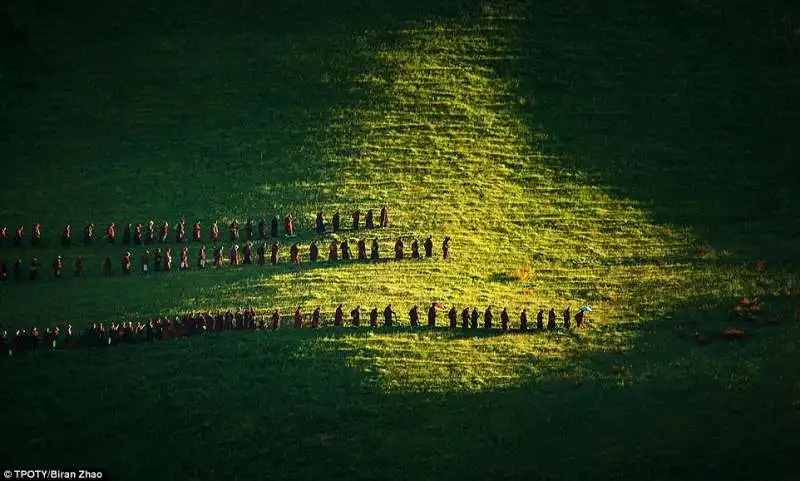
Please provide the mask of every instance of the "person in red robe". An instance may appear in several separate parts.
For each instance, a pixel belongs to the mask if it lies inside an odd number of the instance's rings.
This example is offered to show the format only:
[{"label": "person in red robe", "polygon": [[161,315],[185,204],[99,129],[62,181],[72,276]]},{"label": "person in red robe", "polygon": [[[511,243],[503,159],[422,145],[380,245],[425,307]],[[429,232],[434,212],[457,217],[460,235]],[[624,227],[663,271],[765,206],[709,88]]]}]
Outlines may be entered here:
[{"label": "person in red robe", "polygon": [[185,219],[181,219],[177,225],[176,228],[176,243],[180,244],[185,242],[185,233],[186,223]]},{"label": "person in red robe", "polygon": [[238,239],[238,222],[234,219],[230,224],[229,226],[230,238],[232,242],[236,242]]},{"label": "person in red robe", "polygon": [[279,329],[280,325],[280,309],[276,308],[273,313],[271,320],[271,326],[272,330],[276,330]]},{"label": "person in red robe", "polygon": [[181,253],[180,270],[182,271],[186,271],[189,267],[189,263],[188,256],[189,258],[188,246],[184,245],[182,248]]},{"label": "person in red robe", "polygon": [[78,277],[82,277],[83,269],[83,260],[81,255],[78,255],[75,259],[74,264],[74,268],[75,276]]},{"label": "person in red robe", "polygon": [[204,269],[206,264],[206,254],[205,247],[201,245],[198,255],[198,266],[200,269]]},{"label": "person in red robe", "polygon": [[458,314],[457,310],[455,306],[452,306],[448,313],[449,325],[451,329],[456,329],[457,327]]},{"label": "person in red robe", "polygon": [[63,266],[63,264],[61,256],[57,256],[57,257],[53,264],[53,273],[55,278],[60,278]]},{"label": "person in red robe", "polygon": [[145,240],[145,244],[149,245],[153,244],[153,243],[155,239],[155,233],[154,222],[155,221],[151,220],[148,223],[147,232]]},{"label": "person in red robe", "polygon": [[136,245],[140,245],[142,244],[143,232],[143,228],[141,223],[137,223],[135,226],[134,231],[134,244]]},{"label": "person in red robe", "polygon": [[343,325],[343,311],[342,304],[339,304],[336,309],[334,315],[334,327],[342,327]]},{"label": "person in red robe", "polygon": [[368,229],[373,229],[374,227],[374,217],[373,210],[369,209],[366,214],[365,219],[365,228]]},{"label": "person in red robe", "polygon": [[293,219],[291,215],[287,215],[284,220],[285,232],[286,236],[293,236],[294,234],[294,226]]},{"label": "person in red robe", "polygon": [[338,259],[338,245],[336,241],[333,241],[330,245],[329,249],[329,253],[328,260],[331,261],[337,261]]},{"label": "person in red robe", "polygon": [[279,244],[277,243],[273,243],[271,247],[271,264],[275,265],[276,264],[278,263],[279,259]]},{"label": "person in red robe", "polygon": [[14,246],[18,247],[21,246],[24,235],[24,226],[20,224],[20,225],[17,226],[15,231]]},{"label": "person in red robe", "polygon": [[365,260],[366,258],[366,249],[365,240],[361,239],[357,241],[357,256],[358,260]]},{"label": "person in red robe", "polygon": [[301,309],[299,305],[294,313],[293,320],[293,325],[294,329],[300,329],[302,326],[302,318]]},{"label": "person in red robe", "polygon": [[210,228],[210,235],[211,241],[215,243],[218,242],[219,236],[219,228],[216,222],[214,222]]},{"label": "person in red robe", "polygon": [[361,311],[360,306],[359,304],[356,308],[351,311],[351,322],[354,327],[360,327],[360,317]]},{"label": "person in red robe", "polygon": [[450,253],[449,255],[450,247],[450,237],[445,237],[445,238],[442,245],[442,258],[446,260],[450,258]]},{"label": "person in red robe", "polygon": [[404,244],[401,238],[398,238],[395,244],[395,259],[398,260],[402,260],[403,258],[403,254]]},{"label": "person in red robe", "polygon": [[312,315],[312,319],[311,326],[314,330],[320,326],[321,317],[320,308],[319,306],[313,311]]},{"label": "person in red robe", "polygon": [[130,275],[131,273],[131,253],[126,251],[124,255],[121,262],[123,274]]},{"label": "person in red robe", "polygon": [[381,228],[385,228],[389,226],[388,207],[387,205],[383,205],[380,212],[380,226]]},{"label": "person in red robe", "polygon": [[68,223],[64,228],[62,234],[62,239],[61,244],[65,247],[69,247],[71,244],[71,227]]},{"label": "person in red robe", "polygon": [[201,242],[201,225],[198,221],[193,224],[193,240],[196,242]]},{"label": "person in red robe", "polygon": [[159,238],[161,243],[166,243],[168,242],[169,230],[169,226],[168,222],[165,221],[162,225],[160,229],[160,233]]},{"label": "person in red robe", "polygon": [[4,225],[4,226],[0,227],[0,244],[5,245],[8,239],[8,227]]},{"label": "person in red robe", "polygon": [[110,244],[114,244],[115,240],[116,232],[116,227],[115,223],[111,222],[107,227],[106,234],[108,243]]},{"label": "person in red robe", "polygon": [[299,250],[298,243],[295,243],[291,246],[290,251],[290,255],[291,263],[294,264],[299,264],[300,261],[299,256]]},{"label": "person in red robe", "polygon": [[31,244],[32,246],[37,247],[40,245],[41,237],[41,226],[39,223],[35,223],[32,227],[32,231]]},{"label": "person in red robe", "polygon": [[417,327],[419,324],[419,319],[418,306],[416,305],[415,304],[409,312],[410,327]]},{"label": "person in red robe", "polygon": [[214,266],[218,268],[221,268],[224,260],[223,258],[222,251],[222,247],[220,246],[214,248]]},{"label": "person in red robe", "polygon": [[[582,309],[575,314],[575,318],[576,326],[580,329],[584,327],[584,319],[585,311]],[[798,320],[800,320],[800,309],[798,309]]]},{"label": "person in red robe", "polygon": [[425,257],[427,258],[431,258],[432,256],[433,241],[431,236],[428,236],[428,237],[423,244],[425,252]]},{"label": "person in red robe", "polygon": [[164,251],[163,262],[163,270],[166,271],[171,271],[172,261],[172,257],[171,250],[172,249],[168,248]]},{"label": "person in red robe", "polygon": [[235,266],[239,265],[239,246],[235,244],[231,247],[230,254],[230,265]]},{"label": "person in red robe", "polygon": [[376,328],[378,325],[378,316],[379,316],[377,308],[373,308],[370,312],[369,317],[369,321],[371,329],[372,328]]}]

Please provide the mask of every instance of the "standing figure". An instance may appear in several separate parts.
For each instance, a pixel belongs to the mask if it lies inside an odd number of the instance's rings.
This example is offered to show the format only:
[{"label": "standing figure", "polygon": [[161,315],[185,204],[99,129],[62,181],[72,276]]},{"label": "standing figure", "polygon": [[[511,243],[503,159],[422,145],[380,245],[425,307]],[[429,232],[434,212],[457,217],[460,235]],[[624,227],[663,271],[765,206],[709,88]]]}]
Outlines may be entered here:
[{"label": "standing figure", "polygon": [[398,238],[395,244],[395,259],[398,260],[402,260],[403,258],[403,254],[404,244],[401,238]]},{"label": "standing figure", "polygon": [[171,271],[172,263],[172,258],[171,249],[167,248],[164,252],[163,265],[164,271],[168,272]]},{"label": "standing figure", "polygon": [[60,278],[63,266],[63,264],[61,256],[57,256],[57,257],[53,263],[53,274],[55,278]]},{"label": "standing figure", "polygon": [[388,205],[384,204],[381,209],[380,214],[380,226],[381,228],[385,228],[389,226]]},{"label": "standing figure", "polygon": [[278,242],[272,244],[271,249],[271,264],[275,265],[276,264],[278,263],[279,259],[279,249],[280,247]]},{"label": "standing figure", "polygon": [[378,319],[378,310],[377,308],[373,308],[370,312],[369,317],[370,326],[371,328],[375,328],[377,327]]},{"label": "standing figure", "polygon": [[452,329],[456,329],[457,327],[457,322],[458,314],[457,310],[455,306],[454,307],[453,305],[448,313],[448,317],[450,324],[450,328]]},{"label": "standing figure", "polygon": [[334,241],[330,244],[329,249],[329,253],[328,260],[331,261],[337,261],[338,259],[338,245],[336,241]]},{"label": "standing figure", "polygon": [[310,260],[312,263],[317,262],[319,256],[319,252],[318,247],[316,243],[316,241],[312,241],[311,245],[310,246]]},{"label": "standing figure", "polygon": [[253,219],[248,219],[245,229],[246,235],[246,240],[249,241],[253,241],[254,239],[254,223]]},{"label": "standing figure", "polygon": [[450,258],[449,250],[450,248],[450,237],[445,237],[445,238],[442,245],[442,258],[446,260]]},{"label": "standing figure", "polygon": [[202,230],[201,225],[199,221],[196,221],[193,225],[193,240],[196,242],[202,242],[201,238],[201,234]]},{"label": "standing figure", "polygon": [[465,307],[461,313],[462,329],[468,329],[469,327],[470,311],[468,307]]},{"label": "standing figure", "polygon": [[176,243],[181,244],[185,242],[185,237],[186,221],[182,218],[178,223],[176,227]]},{"label": "standing figure", "polygon": [[366,251],[365,240],[361,239],[357,241],[357,256],[358,260],[365,260],[366,258]]},{"label": "standing figure", "polygon": [[71,231],[71,227],[68,223],[63,230],[61,244],[64,247],[69,247],[71,244],[71,237],[72,233]]},{"label": "standing figure", "polygon": [[156,248],[154,252],[154,263],[153,267],[154,271],[159,272],[161,269],[163,258],[161,248]]},{"label": "standing figure", "polygon": [[266,239],[266,220],[262,217],[259,222],[258,228],[259,234],[259,240],[263,240],[262,241]]},{"label": "standing figure", "polygon": [[128,222],[125,226],[123,233],[123,244],[127,245],[131,244],[132,236],[132,225]]},{"label": "standing figure", "polygon": [[147,275],[149,271],[149,263],[150,255],[149,250],[146,250],[142,256],[140,261],[141,265],[142,272]]},{"label": "standing figure", "polygon": [[245,245],[244,249],[243,250],[243,263],[246,264],[252,264],[252,241],[248,241]]},{"label": "standing figure", "polygon": [[21,280],[22,278],[23,261],[18,257],[17,258],[15,262],[13,270],[14,274],[14,279],[17,280]]},{"label": "standing figure", "polygon": [[383,314],[384,320],[384,327],[392,327],[394,323],[394,319],[396,318],[396,315],[392,308],[392,304],[388,304],[384,310]]},{"label": "standing figure", "polygon": [[302,326],[302,318],[301,309],[299,305],[294,312],[293,321],[293,325],[294,329],[300,329]]},{"label": "standing figure", "polygon": [[129,252],[125,252],[122,259],[121,264],[123,274],[128,275],[132,274],[131,273],[131,253]]},{"label": "standing figure", "polygon": [[432,257],[432,252],[433,244],[432,237],[428,236],[424,243],[425,255],[426,259]]},{"label": "standing figure", "polygon": [[5,245],[8,240],[8,227],[4,225],[0,228],[0,245]]},{"label": "standing figure", "polygon": [[412,252],[411,254],[411,258],[414,259],[420,259],[419,246],[418,242],[415,238],[412,242],[411,247]]},{"label": "standing figure", "polygon": [[491,310],[491,306],[488,306],[484,313],[484,329],[491,329],[492,327],[493,318],[493,314]]},{"label": "standing figure", "polygon": [[360,210],[356,210],[356,211],[352,213],[352,230],[354,231],[358,231],[359,229],[360,218],[361,214]]},{"label": "standing figure", "polygon": [[479,313],[477,309],[477,307],[473,307],[471,314],[470,324],[472,329],[477,329],[478,327]]},{"label": "standing figure", "polygon": [[32,231],[31,244],[33,247],[37,247],[40,245],[41,237],[41,227],[40,223],[34,223],[32,227]]},{"label": "standing figure", "polygon": [[82,277],[83,269],[83,260],[81,255],[78,255],[75,259],[74,264],[74,268],[75,276],[79,278]]},{"label": "standing figure", "polygon": [[360,327],[360,312],[361,314],[360,306],[356,306],[356,308],[351,311],[351,321],[353,326],[356,327]]},{"label": "standing figure", "polygon": [[436,321],[436,303],[432,303],[430,307],[428,309],[428,327],[435,327]]},{"label": "standing figure", "polygon": [[325,231],[324,222],[324,218],[323,211],[322,213],[321,211],[317,213],[315,221],[315,229],[318,235],[319,234],[323,234]]},{"label": "standing figure", "polygon": [[276,308],[273,313],[271,320],[271,327],[273,331],[279,329],[280,325],[280,309]]},{"label": "standing figure", "polygon": [[547,328],[548,330],[552,330],[556,329],[556,314],[554,310],[554,308],[551,308],[548,315],[548,321]]},{"label": "standing figure", "polygon": [[271,221],[270,232],[270,236],[273,237],[277,237],[278,235],[278,231],[279,219],[278,214],[274,214],[274,215]]},{"label": "standing figure", "polygon": [[563,324],[565,329],[569,329],[570,327],[571,313],[571,306],[568,306],[563,312],[562,314],[563,318]]},{"label": "standing figure", "polygon": [[[576,328],[582,329],[584,326],[584,318],[585,312],[582,308],[575,315]],[[800,321],[800,309],[798,309],[798,316],[796,316]]]},{"label": "standing figure", "polygon": [[106,257],[103,263],[102,264],[102,271],[104,276],[111,276],[112,272],[112,266],[111,261],[109,257]]},{"label": "standing figure", "polygon": [[371,246],[371,251],[370,256],[371,260],[376,261],[379,259],[379,245],[377,241],[377,239],[373,239]]},{"label": "standing figure", "polygon": [[291,264],[299,264],[300,261],[299,256],[299,247],[297,243],[295,243],[291,246],[290,251]]},{"label": "standing figure", "polygon": [[343,326],[343,313],[342,304],[339,304],[336,309],[334,315],[334,327],[339,327]]},{"label": "standing figure", "polygon": [[238,239],[238,223],[235,219],[229,224],[229,228],[230,238],[231,242],[236,242]]},{"label": "standing figure", "polygon": [[24,236],[24,226],[20,224],[16,227],[15,231],[14,244],[15,247],[19,247],[22,245],[22,241]]},{"label": "standing figure", "polygon": [[342,241],[342,242],[340,247],[342,259],[345,260],[350,260],[351,258],[351,252],[347,240]]},{"label": "standing figure", "polygon": [[92,244],[94,239],[94,224],[92,223],[88,223],[84,229],[84,244],[88,246]]},{"label": "standing figure", "polygon": [[411,327],[418,327],[419,323],[419,316],[418,309],[417,305],[414,305],[409,312],[409,318]]},{"label": "standing figure", "polygon": [[293,236],[294,234],[294,226],[293,219],[291,215],[287,215],[284,220],[285,234],[287,236]]},{"label": "standing figure", "polygon": [[332,226],[332,233],[336,233],[339,231],[340,225],[340,212],[337,210],[333,215],[331,224]]},{"label": "standing figure", "polygon": [[239,264],[239,248],[238,244],[235,244],[231,247],[230,252],[230,265],[233,266],[238,266]]},{"label": "standing figure", "polygon": [[161,243],[166,243],[168,242],[169,230],[169,226],[168,222],[165,221],[162,225],[160,229],[160,232],[159,239]]},{"label": "standing figure", "polygon": [[218,242],[219,236],[219,228],[217,222],[214,222],[210,228],[210,238],[212,243],[214,243]]},{"label": "standing figure", "polygon": [[369,209],[366,214],[365,219],[365,228],[368,229],[373,229],[374,227],[373,210]]},{"label": "standing figure", "polygon": [[523,308],[523,309],[520,315],[520,330],[523,331],[527,331],[528,327],[527,313],[526,308]]},{"label": "standing figure", "polygon": [[222,246],[215,246],[213,251],[214,261],[214,266],[218,268],[221,268],[223,264],[224,260],[222,252]]},{"label": "standing figure", "polygon": [[544,323],[543,321],[544,313],[543,309],[540,309],[537,314],[537,330],[542,331],[544,330]]},{"label": "standing figure", "polygon": [[509,316],[507,310],[508,309],[504,307],[502,311],[501,312],[501,331],[505,332],[508,331],[509,325]]},{"label": "standing figure", "polygon": [[198,268],[203,269],[205,268],[207,255],[205,250],[205,246],[201,246],[198,253]]},{"label": "standing figure", "polygon": [[116,226],[114,222],[112,222],[107,226],[106,233],[107,241],[110,245],[115,243],[116,231]]},{"label": "standing figure", "polygon": [[142,245],[143,237],[143,227],[141,223],[137,223],[134,228],[134,244],[137,245]]},{"label": "standing figure", "polygon": [[31,262],[29,268],[29,276],[31,281],[35,281],[38,275],[38,273],[40,265],[38,259],[39,258],[34,258]]},{"label": "standing figure", "polygon": [[147,233],[145,239],[145,244],[148,245],[154,244],[155,236],[154,230],[155,232],[154,222],[155,221],[151,220],[149,221],[148,222]]},{"label": "standing figure", "polygon": [[320,326],[321,315],[320,311],[320,307],[319,306],[313,311],[312,315],[312,319],[311,326],[314,330]]},{"label": "standing figure", "polygon": [[260,242],[257,248],[258,264],[262,266],[265,265],[266,243],[262,242]]},{"label": "standing figure", "polygon": [[188,247],[189,246],[185,245],[182,247],[181,254],[181,258],[179,266],[179,271],[183,272],[190,268],[189,267],[189,262],[188,258],[189,256]]}]

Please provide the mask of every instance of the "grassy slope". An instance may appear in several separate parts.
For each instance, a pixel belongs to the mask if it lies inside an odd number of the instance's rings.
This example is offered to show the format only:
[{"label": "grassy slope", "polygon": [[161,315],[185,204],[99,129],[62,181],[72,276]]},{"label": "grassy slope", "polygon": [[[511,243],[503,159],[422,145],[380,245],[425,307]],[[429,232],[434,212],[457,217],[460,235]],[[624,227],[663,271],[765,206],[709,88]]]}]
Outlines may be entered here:
[{"label": "grassy slope", "polygon": [[[472,336],[429,334],[227,336],[142,348],[77,355],[15,361],[3,373],[17,388],[3,393],[12,436],[45,424],[51,429],[11,448],[9,459],[35,462],[45,455],[115,466],[122,477],[159,473],[138,459],[157,456],[159,444],[182,446],[168,470],[223,474],[265,471],[300,477],[377,477],[383,470],[396,477],[607,477],[650,471],[651,477],[667,478],[673,457],[680,457],[679,478],[721,473],[740,479],[766,469],[788,474],[789,429],[797,424],[797,375],[787,368],[797,359],[796,328],[753,328],[755,339],[738,347],[717,343],[701,350],[652,319],[674,319],[714,332],[730,324],[727,311],[736,295],[768,295],[767,310],[788,317],[798,298],[771,291],[797,282],[797,242],[789,209],[797,194],[780,182],[792,174],[794,98],[790,65],[798,45],[785,4],[746,12],[752,32],[732,19],[732,10],[685,1],[669,12],[653,5],[623,11],[592,6],[591,2],[476,5],[350,5],[322,14],[282,1],[271,7],[145,8],[145,2],[116,2],[113,7],[87,5],[84,17],[66,22],[57,10],[22,10],[38,63],[16,61],[3,102],[3,156],[9,166],[0,204],[0,223],[40,222],[57,236],[63,223],[197,219],[205,222],[289,211],[309,227],[315,210],[390,205],[395,228],[378,233],[386,252],[395,235],[452,235],[455,260],[396,264],[282,267],[127,279],[98,277],[101,257],[121,254],[121,247],[84,250],[91,277],[0,287],[4,325],[124,317],[201,307],[232,307],[248,301],[260,308],[394,303],[402,313],[413,303],[503,304],[509,307],[590,303],[596,311],[593,329],[575,336]],[[752,266],[756,257],[768,259],[768,274],[759,277]],[[755,96],[735,104],[743,85]],[[698,259],[695,245],[707,245],[711,254]],[[43,248],[39,257],[48,260],[58,252]],[[741,442],[758,446],[742,457]],[[83,446],[104,441],[91,456]],[[775,453],[772,466],[754,461]]]}]

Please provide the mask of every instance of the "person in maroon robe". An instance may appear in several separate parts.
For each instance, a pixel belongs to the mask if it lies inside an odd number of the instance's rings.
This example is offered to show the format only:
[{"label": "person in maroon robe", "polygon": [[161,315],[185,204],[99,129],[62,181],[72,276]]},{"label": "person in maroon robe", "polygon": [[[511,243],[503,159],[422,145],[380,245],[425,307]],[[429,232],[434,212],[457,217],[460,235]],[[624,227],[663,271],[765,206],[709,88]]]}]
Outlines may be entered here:
[{"label": "person in maroon robe", "polygon": [[21,246],[24,235],[24,226],[20,224],[20,225],[17,226],[15,231],[14,246],[17,247]]},{"label": "person in maroon robe", "polygon": [[431,258],[432,256],[433,241],[431,236],[428,236],[424,243],[425,255],[426,258]]},{"label": "person in maroon robe", "polygon": [[324,223],[324,218],[323,211],[322,213],[321,211],[317,213],[315,221],[315,229],[318,235],[319,234],[324,234],[325,230]]},{"label": "person in maroon robe", "polygon": [[103,275],[107,277],[112,275],[112,267],[111,261],[109,257],[106,257],[103,263],[102,262],[102,267]]},{"label": "person in maroon robe", "polygon": [[214,248],[214,266],[218,268],[221,268],[223,263],[222,248],[223,247],[219,246]]},{"label": "person in maroon robe", "polygon": [[193,240],[196,242],[201,242],[201,225],[200,223],[196,221],[193,225]]},{"label": "person in maroon robe", "polygon": [[143,227],[141,223],[137,223],[134,228],[134,244],[137,245],[142,245],[143,235]]},{"label": "person in maroon robe", "polygon": [[376,328],[378,325],[378,310],[377,308],[373,308],[370,312],[369,317],[369,324],[371,328]]},{"label": "person in maroon robe", "polygon": [[449,325],[451,329],[456,329],[457,327],[458,312],[455,306],[452,306],[448,313]]},{"label": "person in maroon robe", "polygon": [[569,329],[570,328],[571,314],[571,306],[569,306],[562,312],[563,318],[563,324],[565,329]]},{"label": "person in maroon robe", "polygon": [[123,274],[130,275],[131,273],[131,253],[129,252],[125,252],[121,262]]},{"label": "person in maroon robe", "polygon": [[83,260],[81,255],[79,255],[75,258],[74,263],[74,267],[75,277],[79,277],[78,278],[82,277],[83,269]]},{"label": "person in maroon robe", "polygon": [[5,245],[8,240],[8,227],[4,225],[0,228],[0,245]]},{"label": "person in maroon robe", "polygon": [[145,239],[145,244],[150,245],[154,243],[155,237],[155,225],[153,220],[149,220],[151,221],[148,221],[147,231]]},{"label": "person in maroon robe", "polygon": [[368,229],[373,229],[374,225],[373,210],[369,209],[366,214],[365,219],[365,228]]},{"label": "person in maroon robe", "polygon": [[379,259],[379,245],[377,241],[377,239],[373,239],[371,246],[370,259],[374,261],[380,260]]},{"label": "person in maroon robe", "polygon": [[164,251],[163,262],[163,270],[167,272],[171,271],[172,263],[172,257],[171,250],[172,249],[168,248]]},{"label": "person in maroon robe", "polygon": [[360,238],[357,242],[357,256],[358,260],[365,260],[366,258],[366,249],[365,240]]},{"label": "person in maroon robe", "polygon": [[339,304],[336,309],[334,315],[334,324],[333,322],[334,327],[339,327],[343,326],[343,311],[342,304]]},{"label": "person in maroon robe", "polygon": [[159,238],[161,243],[166,243],[168,242],[169,232],[169,226],[168,222],[165,221],[162,225],[160,229],[160,231]]},{"label": "person in maroon robe", "polygon": [[484,329],[491,329],[493,326],[493,322],[494,316],[491,310],[491,306],[489,306],[484,312]]},{"label": "person in maroon robe", "polygon": [[266,220],[262,217],[259,222],[258,228],[259,234],[259,240],[265,240],[266,238]]},{"label": "person in maroon robe", "polygon": [[317,262],[319,255],[319,250],[316,241],[312,241],[311,245],[310,246],[310,254],[309,258],[311,263]]},{"label": "person in maroon robe", "polygon": [[415,238],[412,242],[411,247],[411,258],[414,259],[420,259],[419,246],[418,242]]},{"label": "person in maroon robe", "polygon": [[427,318],[428,316],[428,326],[431,327],[435,327],[436,321],[436,311],[437,305],[434,301],[428,309]]},{"label": "person in maroon robe", "polygon": [[351,322],[354,327],[360,327],[360,316],[361,312],[360,305],[359,306],[355,306],[357,307],[351,311]]},{"label": "person in maroon robe", "polygon": [[294,226],[293,219],[291,215],[287,215],[284,220],[285,232],[286,236],[293,236],[294,234]]},{"label": "person in maroon robe", "polygon": [[176,243],[181,244],[185,242],[185,233],[186,223],[185,219],[181,219],[176,226]]},{"label": "person in maroon robe", "polygon": [[442,245],[442,258],[446,260],[450,258],[450,237],[445,237],[445,238]]},{"label": "person in maroon robe", "polygon": [[243,251],[243,263],[246,264],[252,264],[252,243],[253,242],[249,241],[245,244]]},{"label": "person in maroon robe", "polygon": [[351,258],[351,252],[347,240],[343,240],[340,246],[341,256],[343,260],[350,260]]},{"label": "person in maroon robe", "polygon": [[548,321],[547,328],[548,330],[552,330],[556,329],[556,316],[555,309],[551,308],[548,314]]},{"label": "person in maroon robe", "polygon": [[360,210],[357,210],[352,213],[352,230],[354,231],[358,231],[359,229],[360,218],[361,214]]},{"label": "person in maroon robe", "polygon": [[338,243],[334,240],[330,245],[329,249],[329,253],[328,260],[331,261],[337,261],[338,259]]},{"label": "person in maroon robe", "polygon": [[219,228],[217,222],[215,222],[211,225],[210,230],[210,238],[213,243],[214,243],[218,242],[219,236]]},{"label": "person in maroon robe", "polygon": [[293,325],[294,329],[300,329],[302,326],[302,317],[301,310],[300,306],[298,306],[294,313],[293,320]]},{"label": "person in maroon robe", "polygon": [[419,319],[418,306],[416,305],[415,304],[409,312],[409,318],[411,327],[417,327],[419,324]]},{"label": "person in maroon robe", "polygon": [[280,247],[278,242],[272,244],[271,249],[271,264],[275,265],[276,264],[278,263],[279,259],[279,249]]},{"label": "person in maroon robe", "polygon": [[53,263],[53,274],[55,278],[60,278],[63,266],[63,264],[61,256],[57,256],[57,257]]},{"label": "person in maroon robe", "polygon": [[470,326],[470,311],[469,307],[466,307],[462,310],[461,315],[461,325],[462,329],[468,329]]},{"label": "person in maroon robe", "polygon": [[39,247],[41,240],[41,225],[38,223],[33,223],[32,228],[31,245],[35,247]]},{"label": "person in maroon robe", "polygon": [[380,226],[381,228],[385,228],[389,226],[388,206],[384,204],[381,209],[380,214]]},{"label": "person in maroon robe", "polygon": [[403,258],[403,254],[404,244],[401,238],[398,238],[395,244],[395,259],[398,260],[402,260]]},{"label": "person in maroon robe", "polygon": [[314,329],[319,328],[321,319],[320,307],[319,306],[313,311],[312,315],[312,319],[311,326]]},{"label": "person in maroon robe", "polygon": [[521,313],[520,314],[520,330],[523,331],[527,331],[528,329],[527,309],[523,308]]},{"label": "person in maroon robe", "polygon": [[502,311],[500,316],[501,320],[501,331],[505,332],[508,331],[509,327],[509,316],[507,310],[508,309],[504,307]]},{"label": "person in maroon robe", "polygon": [[123,244],[128,245],[131,243],[132,225],[128,222],[125,226],[123,233]]},{"label": "person in maroon robe", "polygon": [[280,325],[280,309],[276,308],[273,313],[271,320],[271,326],[272,330],[276,330],[279,329]]},{"label": "person in maroon robe", "polygon": [[239,265],[239,246],[236,244],[234,244],[231,249],[230,252],[230,262],[231,266],[235,266]]},{"label": "person in maroon robe", "polygon": [[543,319],[544,315],[544,310],[540,308],[537,314],[537,330],[542,331],[544,330],[544,323]]},{"label": "person in maroon robe", "polygon": [[229,225],[229,230],[231,242],[236,242],[238,239],[238,222],[234,219]]},{"label": "person in maroon robe", "polygon": [[180,271],[185,271],[190,268],[189,267],[189,256],[188,247],[189,246],[185,245],[182,247],[181,254],[181,258],[179,268]]},{"label": "person in maroon robe", "polygon": [[332,233],[336,233],[339,231],[340,225],[340,212],[336,211],[333,216],[332,219],[331,223],[332,229]]},{"label": "person in maroon robe", "polygon": [[198,253],[198,268],[203,269],[205,268],[206,262],[206,254],[205,247],[201,246]]},{"label": "person in maroon robe", "polygon": [[300,261],[299,256],[299,248],[297,243],[295,243],[291,246],[290,251],[291,264],[299,264]]},{"label": "person in maroon robe", "polygon": [[116,232],[116,227],[115,223],[111,222],[107,227],[106,234],[107,240],[109,244],[114,244],[115,240]]},{"label": "person in maroon robe", "polygon": [[[584,319],[585,311],[582,309],[575,314],[575,318],[576,326],[577,328],[582,329],[584,326]],[[798,320],[800,320],[800,308],[798,308]]]},{"label": "person in maroon robe", "polygon": [[384,327],[391,327],[394,325],[394,321],[397,317],[393,309],[391,304],[388,304],[384,310],[383,314],[384,320]]},{"label": "person in maroon robe", "polygon": [[71,236],[72,234],[71,227],[68,223],[64,228],[62,233],[62,237],[61,244],[64,247],[69,247],[71,244]]}]

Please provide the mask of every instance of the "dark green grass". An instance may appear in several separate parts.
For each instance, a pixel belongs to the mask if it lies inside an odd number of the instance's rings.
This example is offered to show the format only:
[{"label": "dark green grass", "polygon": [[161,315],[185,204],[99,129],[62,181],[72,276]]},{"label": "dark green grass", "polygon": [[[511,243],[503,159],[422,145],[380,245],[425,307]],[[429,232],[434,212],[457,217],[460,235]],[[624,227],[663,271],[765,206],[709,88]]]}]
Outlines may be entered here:
[{"label": "dark green grass", "polygon": [[[690,2],[605,6],[590,2],[311,2],[160,3],[134,0],[106,4],[29,2],[17,10],[28,40],[3,44],[0,146],[4,174],[0,200],[0,224],[43,223],[45,248],[0,248],[0,259],[38,255],[44,264],[41,280],[0,286],[0,322],[3,328],[126,319],[191,310],[217,310],[252,304],[260,310],[322,307],[328,317],[337,303],[368,308],[392,302],[403,319],[412,304],[507,305],[516,321],[519,308],[592,304],[589,329],[579,332],[524,335],[420,330],[229,334],[152,345],[27,356],[3,364],[3,464],[80,463],[99,465],[123,479],[337,478],[518,479],[641,478],[674,479],[789,479],[797,469],[798,388],[796,327],[798,263],[796,164],[798,15],[791,2]],[[123,246],[56,247],[63,224],[125,222],[200,220],[203,225],[292,213],[304,248],[315,236],[311,230],[315,212],[375,208],[389,202],[393,227],[375,232],[388,256],[395,236],[419,238],[452,236],[454,259],[242,268],[124,278],[118,274]],[[79,252],[86,258],[87,279],[49,279],[49,264],[59,253],[69,260]],[[739,296],[762,296],[766,313],[750,325],[730,314]],[[744,342],[723,342],[718,335],[729,326],[747,331]],[[104,280],[99,274],[102,258],[111,256],[117,276]],[[694,342],[695,330],[713,340],[707,347]],[[756,259],[766,259],[766,272],[756,272]]]}]

